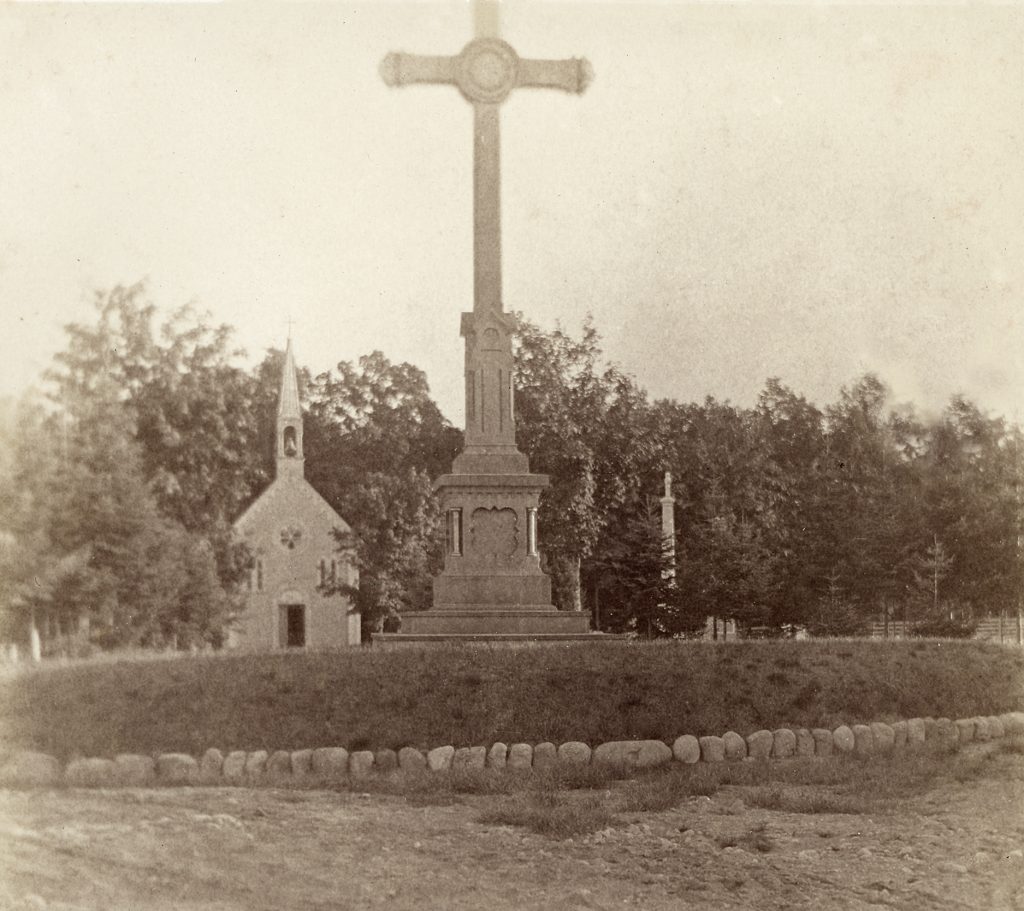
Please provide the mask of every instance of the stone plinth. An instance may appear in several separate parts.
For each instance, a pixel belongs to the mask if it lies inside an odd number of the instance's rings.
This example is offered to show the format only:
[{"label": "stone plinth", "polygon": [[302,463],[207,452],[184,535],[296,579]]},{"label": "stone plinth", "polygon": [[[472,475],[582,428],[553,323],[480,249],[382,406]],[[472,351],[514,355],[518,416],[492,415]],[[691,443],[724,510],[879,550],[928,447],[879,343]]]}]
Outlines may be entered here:
[{"label": "stone plinth", "polygon": [[[467,446],[453,463],[452,473],[440,477],[435,485],[445,520],[445,564],[442,572],[433,581],[433,609],[403,614],[401,633],[376,635],[374,641],[385,646],[459,641],[513,644],[519,641],[561,641],[607,637],[590,633],[588,614],[558,611],[551,603],[551,581],[541,569],[537,536],[537,512],[541,491],[548,486],[548,476],[530,473],[526,456],[515,448],[512,410],[510,321],[501,315],[485,314],[475,320],[472,314],[464,315],[463,332],[467,339]],[[482,339],[483,351],[476,345]]]}]

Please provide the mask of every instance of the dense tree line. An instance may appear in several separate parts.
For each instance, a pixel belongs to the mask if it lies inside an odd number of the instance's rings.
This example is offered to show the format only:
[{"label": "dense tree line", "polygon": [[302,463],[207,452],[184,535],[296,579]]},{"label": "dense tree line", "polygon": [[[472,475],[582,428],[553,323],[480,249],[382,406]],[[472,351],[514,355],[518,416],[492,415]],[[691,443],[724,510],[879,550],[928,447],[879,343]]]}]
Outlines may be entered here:
[{"label": "dense tree line", "polygon": [[[855,633],[879,617],[904,620],[936,633],[961,634],[981,615],[1020,609],[1024,586],[1024,522],[1020,487],[1024,472],[1021,429],[956,395],[938,418],[924,418],[908,405],[895,406],[883,381],[869,373],[841,390],[838,401],[821,409],[771,377],[752,409],[707,399],[702,404],[648,400],[628,376],[601,363],[598,334],[588,325],[576,341],[559,332],[545,334],[525,323],[520,338],[518,408],[525,421],[521,439],[536,470],[552,474],[553,493],[542,501],[543,542],[564,609],[588,604],[605,628],[649,630],[655,635],[683,634],[703,626],[706,616],[733,619],[743,627],[805,626],[817,634]],[[674,581],[668,590],[655,568],[668,566],[656,529],[663,471],[672,471],[677,502]],[[586,523],[576,521],[573,509],[586,515]]]},{"label": "dense tree line", "polygon": [[[869,373],[842,390],[837,402],[820,408],[772,378],[750,409],[723,402],[652,401],[631,377],[603,359],[598,331],[588,322],[578,337],[520,320],[516,351],[518,439],[534,470],[552,476],[541,502],[541,544],[559,608],[591,611],[598,627],[655,636],[692,633],[711,615],[750,627],[806,626],[818,634],[848,633],[883,615],[950,632],[984,613],[1018,609],[1024,587],[1021,430],[958,395],[936,419],[893,405],[884,382]],[[160,322],[141,285],[97,294],[95,322],[67,326],[67,342],[46,378],[48,394],[3,404],[0,479],[0,634],[18,641],[35,624],[52,649],[85,640],[104,646],[183,647],[220,644],[235,610],[250,556],[231,536],[231,523],[272,478],[275,411],[282,353],[272,349],[254,370],[241,368],[228,326],[217,326],[187,307]],[[430,603],[430,578],[441,566],[439,518],[431,481],[449,468],[463,436],[436,408],[422,371],[376,352],[315,377],[302,370],[307,478],[352,525],[361,575],[357,599],[368,630]],[[658,502],[666,469],[675,477],[677,539],[670,548],[660,535]]]}]

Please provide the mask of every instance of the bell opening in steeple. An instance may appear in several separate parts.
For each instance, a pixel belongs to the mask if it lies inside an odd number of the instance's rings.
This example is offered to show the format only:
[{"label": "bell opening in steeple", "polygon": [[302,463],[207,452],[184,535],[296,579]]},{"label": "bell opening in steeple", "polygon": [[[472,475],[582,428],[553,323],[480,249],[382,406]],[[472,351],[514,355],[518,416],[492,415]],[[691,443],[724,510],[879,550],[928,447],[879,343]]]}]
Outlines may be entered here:
[{"label": "bell opening in steeple", "polygon": [[284,456],[291,458],[296,457],[298,453],[297,438],[296,430],[294,426],[286,426],[284,430],[283,446]]},{"label": "bell opening in steeple", "polygon": [[297,375],[291,341],[289,337],[282,367],[281,385],[278,401],[276,463],[278,477],[284,474],[303,474],[303,430],[301,410],[298,393]]}]

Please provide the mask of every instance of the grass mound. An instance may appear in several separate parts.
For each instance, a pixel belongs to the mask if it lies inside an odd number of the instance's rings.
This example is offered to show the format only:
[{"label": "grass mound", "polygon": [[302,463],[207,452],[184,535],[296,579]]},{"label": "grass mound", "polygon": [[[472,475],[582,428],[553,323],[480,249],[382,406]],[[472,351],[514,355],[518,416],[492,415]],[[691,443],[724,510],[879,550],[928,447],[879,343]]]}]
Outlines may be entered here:
[{"label": "grass mound", "polygon": [[352,749],[484,745],[494,742],[584,741],[589,743],[632,738],[672,739],[684,732],[699,735],[785,726],[811,727],[922,716],[991,714],[1024,709],[1024,653],[995,644],[971,641],[834,641],[634,644],[604,643],[493,650],[482,648],[206,656],[164,660],[130,660],[42,668],[0,680],[0,748],[35,748],[65,759],[75,755],[109,756],[130,752],[274,749],[340,745]]}]

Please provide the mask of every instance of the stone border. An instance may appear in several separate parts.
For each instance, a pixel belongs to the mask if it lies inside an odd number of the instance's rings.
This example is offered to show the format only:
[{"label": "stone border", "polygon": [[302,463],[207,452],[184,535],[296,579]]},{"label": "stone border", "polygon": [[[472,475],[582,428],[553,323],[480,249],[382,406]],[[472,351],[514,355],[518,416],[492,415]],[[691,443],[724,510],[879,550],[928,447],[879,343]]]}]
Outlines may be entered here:
[{"label": "stone border", "polygon": [[482,770],[542,771],[557,766],[608,765],[628,772],[679,762],[684,764],[775,760],[849,753],[860,755],[910,750],[929,742],[950,747],[1024,734],[1024,711],[959,719],[916,718],[898,722],[843,725],[835,728],[759,730],[744,737],[730,730],[721,736],[680,735],[671,746],[660,740],[612,741],[593,748],[582,742],[494,745],[467,747],[441,746],[424,752],[411,747],[350,752],[340,746],[286,751],[223,752],[211,747],[199,759],[183,753],[165,753],[154,757],[130,754],[108,758],[77,758],[63,768],[55,757],[34,751],[16,751],[0,769],[0,787],[110,787],[197,785],[251,786],[259,783],[280,784],[366,778],[371,775],[399,772]]}]

